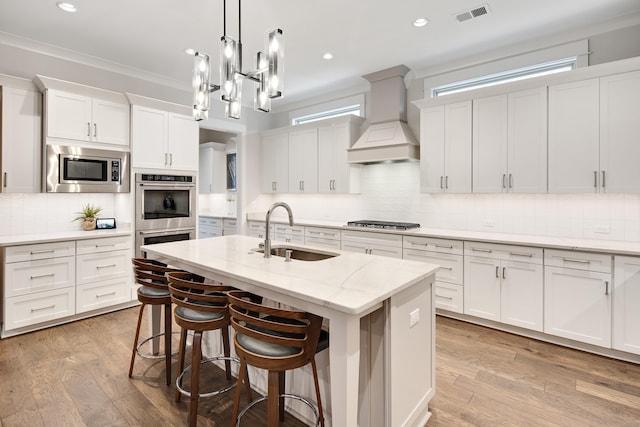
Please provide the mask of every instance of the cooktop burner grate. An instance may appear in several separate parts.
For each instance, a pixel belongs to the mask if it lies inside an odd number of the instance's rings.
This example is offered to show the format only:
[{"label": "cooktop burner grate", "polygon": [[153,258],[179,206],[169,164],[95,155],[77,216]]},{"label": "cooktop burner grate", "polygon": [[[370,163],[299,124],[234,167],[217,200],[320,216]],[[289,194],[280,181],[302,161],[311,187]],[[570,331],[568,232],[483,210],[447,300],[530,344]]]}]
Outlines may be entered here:
[{"label": "cooktop burner grate", "polygon": [[372,228],[378,229],[401,230],[407,230],[421,227],[420,224],[416,223],[396,222],[389,221],[367,220],[358,220],[356,221],[348,221],[347,226],[355,227]]}]

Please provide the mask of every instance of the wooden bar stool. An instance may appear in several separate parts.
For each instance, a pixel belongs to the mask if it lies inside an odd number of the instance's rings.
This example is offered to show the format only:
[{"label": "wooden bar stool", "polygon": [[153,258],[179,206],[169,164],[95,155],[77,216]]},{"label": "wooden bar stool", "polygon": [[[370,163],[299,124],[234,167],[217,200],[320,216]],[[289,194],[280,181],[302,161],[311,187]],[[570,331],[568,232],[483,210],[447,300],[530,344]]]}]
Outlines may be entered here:
[{"label": "wooden bar stool", "polygon": [[[166,274],[168,280],[171,299],[175,306],[175,321],[182,328],[178,360],[178,376],[176,382],[176,401],[180,400],[180,395],[183,394],[190,397],[189,425],[193,427],[197,425],[197,417],[198,401],[200,397],[208,397],[223,393],[235,387],[236,383],[212,392],[200,392],[199,376],[201,364],[214,361],[224,360],[227,381],[232,381],[230,361],[239,362],[238,358],[232,357],[230,351],[229,329],[230,321],[228,308],[227,291],[235,288],[203,282],[201,278],[187,272],[170,272]],[[219,330],[221,331],[223,346],[223,355],[202,359],[202,334],[206,331]],[[193,331],[192,357],[191,366],[184,368],[184,361],[186,349],[186,337],[189,330]],[[191,382],[190,391],[185,390],[182,385],[183,376],[191,369],[190,378]],[[250,393],[250,386],[246,388]]]},{"label": "wooden bar stool", "polygon": [[[270,307],[248,300],[249,293],[235,290],[228,293],[231,324],[236,332],[234,338],[235,349],[240,360],[240,364],[232,417],[232,425],[239,426],[242,416],[255,404],[266,399],[268,403],[267,414],[267,427],[276,427],[284,418],[284,398],[293,398],[303,402],[311,408],[316,416],[316,425],[324,426],[324,420],[315,357],[316,353],[328,347],[329,334],[322,330],[322,317],[302,311],[281,309]],[[244,381],[247,364],[268,371],[268,396],[252,401],[239,415],[240,385]],[[285,393],[285,371],[301,367],[308,364],[312,366],[317,403],[317,411],[312,403],[302,397]]]},{"label": "wooden bar stool", "polygon": [[[167,385],[171,385],[171,358],[174,354],[171,351],[172,328],[171,307],[171,300],[167,280],[164,273],[178,270],[169,267],[165,264],[152,260],[144,258],[133,258],[132,260],[135,276],[136,283],[141,285],[137,291],[137,296],[142,305],[140,307],[130,363],[129,376],[131,379],[133,371],[136,354],[143,358],[152,359],[165,358],[166,380]],[[139,337],[141,324],[144,310],[147,305],[164,306],[164,332],[149,337],[139,343]],[[141,349],[144,344],[164,335],[164,354],[158,355],[154,355],[142,352]]]}]

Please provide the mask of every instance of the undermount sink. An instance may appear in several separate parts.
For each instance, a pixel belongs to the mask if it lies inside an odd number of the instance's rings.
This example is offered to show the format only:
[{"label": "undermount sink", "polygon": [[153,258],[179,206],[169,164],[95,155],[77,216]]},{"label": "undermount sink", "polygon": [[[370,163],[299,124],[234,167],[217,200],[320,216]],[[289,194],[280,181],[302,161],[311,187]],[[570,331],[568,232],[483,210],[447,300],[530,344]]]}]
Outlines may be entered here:
[{"label": "undermount sink", "polygon": [[[319,261],[338,256],[340,254],[328,252],[322,252],[312,251],[307,249],[283,246],[276,246],[271,248],[271,255],[286,258],[286,252],[291,251],[290,255],[290,259],[293,259],[303,261]],[[255,252],[264,253],[264,249],[260,248],[255,250]]]}]

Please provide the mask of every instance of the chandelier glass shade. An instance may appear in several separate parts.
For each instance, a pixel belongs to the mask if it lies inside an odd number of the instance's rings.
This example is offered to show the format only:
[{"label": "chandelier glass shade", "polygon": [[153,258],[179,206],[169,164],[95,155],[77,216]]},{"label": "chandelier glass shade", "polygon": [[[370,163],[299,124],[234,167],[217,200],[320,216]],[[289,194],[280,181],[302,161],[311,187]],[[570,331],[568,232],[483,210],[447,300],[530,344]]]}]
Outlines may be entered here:
[{"label": "chandelier glass shade", "polygon": [[[220,100],[225,102],[225,116],[229,118],[240,119],[242,100],[242,82],[246,79],[251,81],[255,84],[254,105],[256,111],[269,112],[271,108],[271,99],[283,97],[283,75],[284,53],[283,32],[280,28],[269,32],[265,52],[257,52],[255,70],[243,73],[242,66],[241,16],[239,16],[239,34],[238,41],[226,35],[226,0],[224,0],[224,33],[220,42],[220,85],[210,84],[211,76],[210,58],[208,54],[201,52],[195,52],[193,84],[194,93],[193,102],[193,116],[195,120],[208,119],[209,101],[209,93],[220,90]],[[238,0],[238,11],[241,7],[240,0]]]}]

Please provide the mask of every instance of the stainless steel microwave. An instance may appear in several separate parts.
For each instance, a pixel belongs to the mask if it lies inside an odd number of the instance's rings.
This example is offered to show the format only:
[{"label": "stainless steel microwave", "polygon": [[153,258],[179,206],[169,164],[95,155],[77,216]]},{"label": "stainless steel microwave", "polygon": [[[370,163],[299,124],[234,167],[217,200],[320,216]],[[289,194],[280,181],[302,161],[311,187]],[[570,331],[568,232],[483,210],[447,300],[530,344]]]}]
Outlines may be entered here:
[{"label": "stainless steel microwave", "polygon": [[124,152],[72,146],[54,145],[46,145],[46,152],[44,158],[44,186],[46,192],[111,193],[130,192],[129,166],[129,152]]}]

